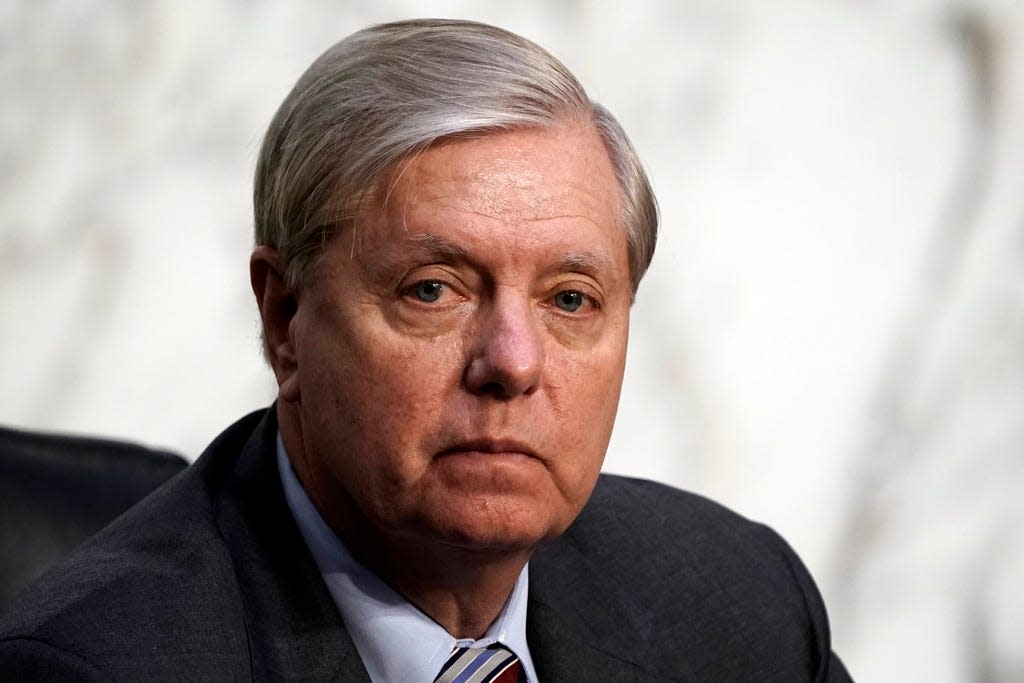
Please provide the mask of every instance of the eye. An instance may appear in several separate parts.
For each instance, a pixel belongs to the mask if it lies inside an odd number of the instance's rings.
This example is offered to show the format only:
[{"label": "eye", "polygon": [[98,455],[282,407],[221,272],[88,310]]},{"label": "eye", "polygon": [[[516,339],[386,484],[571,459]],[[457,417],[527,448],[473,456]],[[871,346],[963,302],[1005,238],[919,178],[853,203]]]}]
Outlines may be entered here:
[{"label": "eye", "polygon": [[576,312],[582,307],[586,299],[585,295],[580,292],[572,290],[567,290],[557,293],[554,297],[554,302],[555,306],[564,311],[569,312]]},{"label": "eye", "polygon": [[421,301],[428,303],[436,302],[441,296],[444,290],[445,285],[439,281],[433,280],[425,280],[416,283],[408,290],[411,294]]}]

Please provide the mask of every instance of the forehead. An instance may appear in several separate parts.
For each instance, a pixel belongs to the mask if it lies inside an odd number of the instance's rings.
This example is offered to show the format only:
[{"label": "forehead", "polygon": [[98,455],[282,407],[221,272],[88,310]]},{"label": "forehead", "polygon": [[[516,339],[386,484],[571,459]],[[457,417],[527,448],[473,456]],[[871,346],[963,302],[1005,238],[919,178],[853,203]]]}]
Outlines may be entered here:
[{"label": "forehead", "polygon": [[605,223],[620,225],[620,198],[613,168],[603,142],[595,130],[588,126],[566,126],[553,129],[529,129],[446,140],[399,164],[388,177],[384,206],[390,210],[396,209],[396,195],[405,201],[468,209],[493,218],[519,221],[542,220],[572,213]]},{"label": "forehead", "polygon": [[542,239],[551,246],[563,241],[577,250],[605,249],[614,261],[625,242],[619,186],[608,154],[600,136],[592,127],[576,125],[543,130],[529,129],[448,139],[396,165],[379,184],[357,223],[357,231],[374,233],[370,239],[391,237],[405,239],[444,231],[447,241],[468,242],[481,239],[500,239],[508,248]]}]

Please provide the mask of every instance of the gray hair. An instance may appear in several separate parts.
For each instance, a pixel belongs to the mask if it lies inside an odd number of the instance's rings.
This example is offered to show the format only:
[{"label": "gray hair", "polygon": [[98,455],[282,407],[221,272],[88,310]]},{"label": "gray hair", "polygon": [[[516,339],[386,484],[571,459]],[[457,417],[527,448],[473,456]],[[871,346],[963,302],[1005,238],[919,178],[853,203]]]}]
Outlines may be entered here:
[{"label": "gray hair", "polygon": [[331,47],[306,70],[277,111],[264,138],[256,170],[254,195],[256,243],[277,249],[288,285],[295,288],[303,281],[329,237],[353,221],[380,178],[394,165],[444,138],[473,133],[495,133],[523,128],[550,128],[569,122],[591,123],[603,139],[622,189],[622,221],[627,236],[632,286],[634,293],[652,258],[657,235],[658,213],[653,192],[637,155],[621,126],[602,106],[591,101],[573,74],[548,52],[520,36],[492,26],[470,21],[423,19],[382,24],[359,31]]}]

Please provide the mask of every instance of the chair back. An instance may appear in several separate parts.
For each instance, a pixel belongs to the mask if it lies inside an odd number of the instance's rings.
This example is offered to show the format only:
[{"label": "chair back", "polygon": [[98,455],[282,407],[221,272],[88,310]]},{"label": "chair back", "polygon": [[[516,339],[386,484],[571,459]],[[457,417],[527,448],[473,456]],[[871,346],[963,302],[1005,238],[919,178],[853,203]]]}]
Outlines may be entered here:
[{"label": "chair back", "polygon": [[88,538],[188,465],[185,459],[173,453],[112,440],[37,433],[0,427],[0,612],[4,611],[18,591]]}]

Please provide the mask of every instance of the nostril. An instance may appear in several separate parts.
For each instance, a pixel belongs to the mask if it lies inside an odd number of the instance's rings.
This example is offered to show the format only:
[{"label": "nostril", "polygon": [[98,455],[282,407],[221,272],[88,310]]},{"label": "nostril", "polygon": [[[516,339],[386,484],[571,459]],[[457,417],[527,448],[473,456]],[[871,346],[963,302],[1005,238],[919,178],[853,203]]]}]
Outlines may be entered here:
[{"label": "nostril", "polygon": [[507,395],[505,388],[501,383],[494,381],[486,383],[479,388],[479,393],[491,395],[495,397],[503,397]]}]

